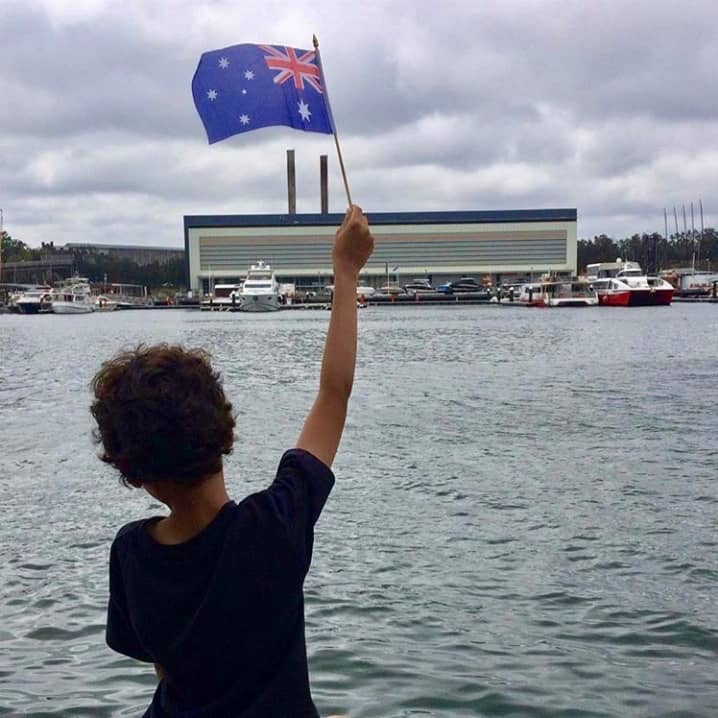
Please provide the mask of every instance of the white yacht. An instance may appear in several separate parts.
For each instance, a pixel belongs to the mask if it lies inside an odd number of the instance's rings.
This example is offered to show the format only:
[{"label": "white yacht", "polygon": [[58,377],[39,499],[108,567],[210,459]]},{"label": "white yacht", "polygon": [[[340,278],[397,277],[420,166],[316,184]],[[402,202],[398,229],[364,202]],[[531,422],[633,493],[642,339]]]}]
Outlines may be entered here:
[{"label": "white yacht", "polygon": [[270,266],[261,261],[257,265],[252,265],[249,270],[240,292],[240,310],[248,312],[261,312],[276,311],[280,308],[279,293],[279,284]]},{"label": "white yacht", "polygon": [[77,314],[94,312],[96,308],[95,299],[92,295],[88,278],[74,277],[65,282],[62,286],[53,293],[52,308],[53,313],[60,314]]}]

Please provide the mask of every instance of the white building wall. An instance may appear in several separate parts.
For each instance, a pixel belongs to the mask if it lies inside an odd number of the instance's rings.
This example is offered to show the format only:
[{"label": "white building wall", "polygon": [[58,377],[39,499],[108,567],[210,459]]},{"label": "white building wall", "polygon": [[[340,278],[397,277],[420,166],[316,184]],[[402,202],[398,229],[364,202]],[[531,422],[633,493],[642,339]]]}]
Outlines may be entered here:
[{"label": "white building wall", "polygon": [[[391,271],[397,265],[402,276],[504,274],[533,274],[551,271],[572,273],[576,271],[577,255],[577,225],[575,221],[540,221],[507,223],[373,224],[372,231],[376,240],[375,251],[363,274],[367,277],[384,275],[389,264]],[[188,230],[189,270],[192,290],[199,290],[203,278],[243,277],[251,263],[263,260],[271,264],[279,276],[298,277],[328,276],[332,273],[331,248],[336,226],[303,225],[255,227],[232,226],[211,228],[191,226]]]}]

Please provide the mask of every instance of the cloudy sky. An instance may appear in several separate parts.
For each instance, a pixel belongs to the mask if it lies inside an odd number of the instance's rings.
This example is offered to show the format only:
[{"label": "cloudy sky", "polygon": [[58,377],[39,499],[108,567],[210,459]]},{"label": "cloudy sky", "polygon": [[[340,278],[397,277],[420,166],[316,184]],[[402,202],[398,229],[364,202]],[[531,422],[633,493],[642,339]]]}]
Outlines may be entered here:
[{"label": "cloudy sky", "polygon": [[0,0],[0,203],[7,232],[34,246],[44,240],[181,246],[183,214],[286,212],[286,148],[297,151],[298,212],[319,211],[318,156],[330,156],[330,210],[343,211],[345,202],[331,137],[279,128],[257,130],[209,146],[192,100],[190,84],[200,53],[245,41],[311,47],[312,32],[317,34],[354,200],[368,211],[577,207],[580,237],[663,230],[663,208],[703,199],[706,225],[715,227],[718,211],[718,3],[714,0],[521,0],[362,0],[314,0],[310,3],[195,0]]}]

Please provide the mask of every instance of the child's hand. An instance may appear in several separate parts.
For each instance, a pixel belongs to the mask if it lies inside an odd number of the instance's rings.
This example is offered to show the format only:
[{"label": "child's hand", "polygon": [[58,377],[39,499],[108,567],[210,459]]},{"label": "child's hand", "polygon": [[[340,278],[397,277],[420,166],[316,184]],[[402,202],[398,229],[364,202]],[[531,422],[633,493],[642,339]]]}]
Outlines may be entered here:
[{"label": "child's hand", "polygon": [[369,224],[360,207],[352,205],[347,212],[343,222],[336,234],[333,251],[333,260],[335,273],[345,273],[357,277],[373,250],[374,240],[370,232]]}]

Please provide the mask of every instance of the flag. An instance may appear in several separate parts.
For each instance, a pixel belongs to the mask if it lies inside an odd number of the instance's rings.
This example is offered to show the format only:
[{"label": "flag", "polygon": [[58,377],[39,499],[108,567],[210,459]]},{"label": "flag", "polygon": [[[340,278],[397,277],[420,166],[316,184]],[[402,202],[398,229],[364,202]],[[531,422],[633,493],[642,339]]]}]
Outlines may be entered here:
[{"label": "flag", "polygon": [[193,78],[192,89],[195,105],[206,130],[210,144],[234,135],[264,127],[282,125],[306,131],[330,134],[334,132],[332,117],[316,51],[273,45],[241,44],[203,53]]}]

